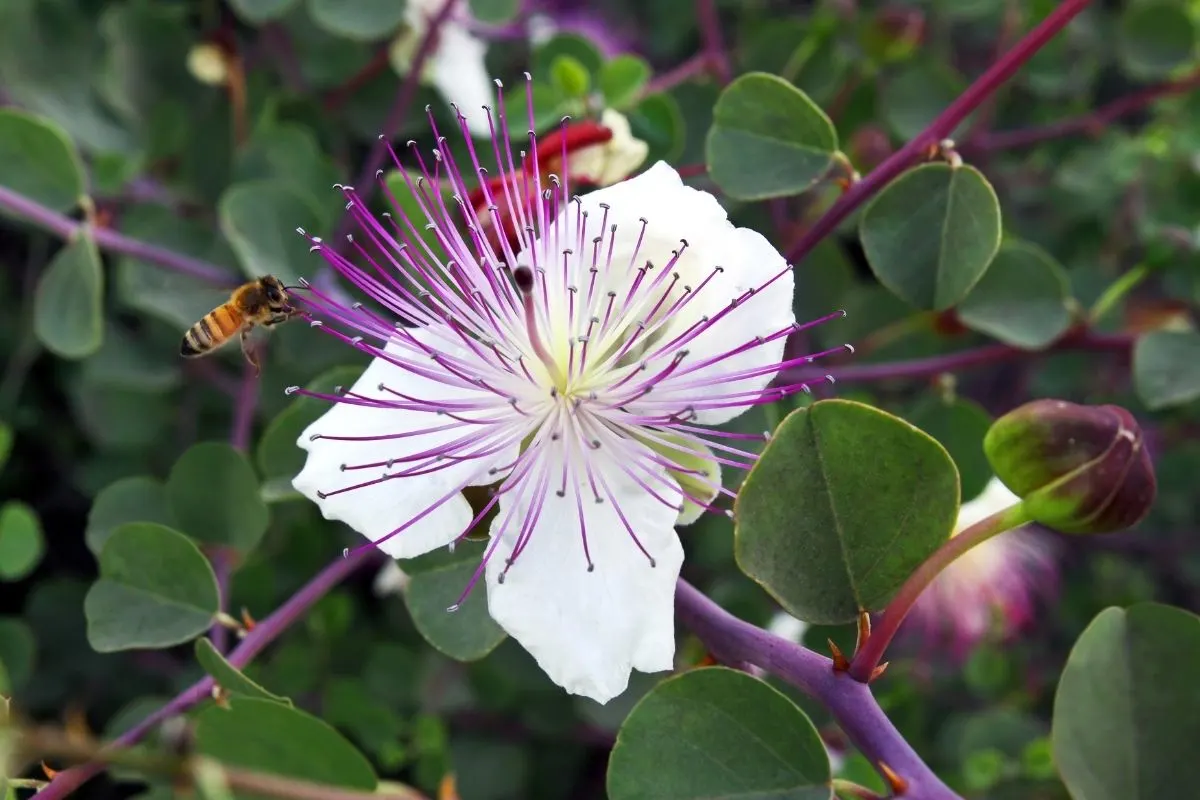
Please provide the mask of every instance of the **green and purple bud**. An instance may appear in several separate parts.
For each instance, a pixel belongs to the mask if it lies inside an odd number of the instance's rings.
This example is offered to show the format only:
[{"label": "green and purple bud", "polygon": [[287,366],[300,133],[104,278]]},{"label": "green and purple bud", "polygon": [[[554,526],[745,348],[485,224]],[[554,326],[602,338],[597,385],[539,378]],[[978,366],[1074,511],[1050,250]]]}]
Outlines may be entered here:
[{"label": "green and purple bud", "polygon": [[1088,406],[1048,399],[1029,402],[998,419],[985,437],[984,450],[997,476],[1021,499],[1032,520],[1065,533],[1106,533],[1128,528],[1146,516],[1156,497],[1156,479],[1140,426],[1127,410],[1114,405]]}]

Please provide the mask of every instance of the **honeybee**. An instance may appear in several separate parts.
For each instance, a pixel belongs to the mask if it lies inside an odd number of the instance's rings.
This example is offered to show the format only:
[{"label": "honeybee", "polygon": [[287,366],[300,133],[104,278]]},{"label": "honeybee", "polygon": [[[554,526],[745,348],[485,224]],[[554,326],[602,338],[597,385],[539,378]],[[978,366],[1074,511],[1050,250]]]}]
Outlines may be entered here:
[{"label": "honeybee", "polygon": [[234,290],[227,302],[216,308],[192,326],[183,337],[180,350],[181,356],[188,358],[203,356],[223,346],[239,331],[243,355],[258,373],[260,367],[249,342],[249,335],[255,326],[269,328],[286,321],[299,312],[290,304],[287,288],[278,278],[268,275],[246,283]]}]

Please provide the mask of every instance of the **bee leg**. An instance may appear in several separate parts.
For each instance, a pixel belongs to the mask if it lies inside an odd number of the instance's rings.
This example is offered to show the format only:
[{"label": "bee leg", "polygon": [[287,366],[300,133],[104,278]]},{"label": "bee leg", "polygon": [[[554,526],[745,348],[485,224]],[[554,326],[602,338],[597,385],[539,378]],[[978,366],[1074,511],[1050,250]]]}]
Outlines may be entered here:
[{"label": "bee leg", "polygon": [[248,328],[242,331],[240,335],[241,346],[244,356],[249,364],[254,367],[256,377],[262,372],[255,352],[249,340],[250,329]]}]

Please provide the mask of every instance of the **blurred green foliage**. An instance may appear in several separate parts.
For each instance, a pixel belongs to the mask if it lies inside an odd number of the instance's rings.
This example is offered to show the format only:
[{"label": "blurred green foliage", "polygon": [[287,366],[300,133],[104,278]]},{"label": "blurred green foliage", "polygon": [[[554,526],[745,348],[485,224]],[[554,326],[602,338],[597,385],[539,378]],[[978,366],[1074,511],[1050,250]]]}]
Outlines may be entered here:
[{"label": "blurred green foliage", "polygon": [[[491,620],[478,590],[455,615],[444,614],[473,573],[481,543],[407,563],[404,590],[373,591],[376,569],[354,571],[261,653],[237,657],[238,635],[270,615],[360,538],[298,498],[288,481],[303,462],[294,440],[324,405],[283,393],[289,385],[325,390],[352,383],[365,364],[354,350],[296,324],[272,333],[257,386],[249,384],[236,344],[200,363],[178,358],[180,336],[246,276],[312,277],[316,262],[296,227],[323,238],[338,232],[345,200],[332,184],[357,181],[381,131],[399,143],[457,129],[447,101],[424,82],[397,113],[404,78],[391,67],[389,47],[409,30],[400,0],[4,0],[0,5],[0,562],[0,690],[27,719],[60,725],[74,713],[107,738],[121,734],[208,673],[223,689],[188,712],[196,750],[228,764],[368,791],[401,782],[433,797],[451,774],[463,800],[644,797],[660,765],[653,743],[769,762],[763,742],[785,730],[790,739],[778,782],[750,769],[736,789],[829,791],[817,733],[837,755],[835,775],[883,791],[882,783],[817,702],[773,677],[770,689],[734,671],[634,676],[629,691],[605,706],[565,694]],[[816,382],[828,372],[840,381],[813,390],[882,409],[821,446],[783,433],[795,460],[835,459],[868,546],[878,548],[903,503],[863,505],[863,485],[899,496],[920,476],[928,540],[904,542],[903,568],[875,578],[882,598],[948,533],[955,462],[962,501],[974,499],[991,477],[981,446],[991,420],[1034,397],[1123,405],[1142,422],[1159,477],[1159,501],[1134,533],[1056,541],[1061,576],[1018,641],[988,635],[964,662],[901,633],[875,697],[910,744],[947,783],[970,797],[1097,800],[1194,794],[1196,630],[1199,602],[1200,340],[1194,320],[1200,297],[1200,3],[1157,0],[1094,2],[956,129],[953,143],[887,186],[796,265],[796,318],[804,322],[843,307],[848,318],[798,334],[795,354],[855,345],[858,352],[802,369]],[[835,0],[715,2],[735,82],[724,90],[699,53],[710,46],[691,0],[597,2],[473,0],[469,5],[513,119],[525,119],[521,71],[530,70],[538,132],[606,107],[621,110],[654,159],[666,159],[785,253],[850,186],[922,130],[1004,51],[1059,4],[1050,0]],[[684,531],[685,577],[742,619],[765,626],[779,607],[757,582],[812,619],[845,620],[788,597],[834,586],[849,597],[872,563],[834,574],[838,554],[739,571],[730,519],[711,514]],[[121,767],[79,789],[79,798],[169,797],[167,785]],[[760,433],[813,400],[802,393],[733,420],[730,431]],[[810,482],[782,497],[767,491],[776,517],[830,500]],[[809,626],[809,648],[854,650],[851,626]],[[415,213],[412,192],[389,160],[381,166],[399,213]],[[680,798],[711,775],[678,770],[656,785]],[[519,6],[559,26],[546,36],[529,36]],[[679,665],[699,663],[703,647],[681,630]],[[741,737],[712,717],[721,706],[750,731]],[[775,519],[769,544],[784,550],[789,529]],[[66,215],[31,214],[12,194]],[[736,489],[745,475],[727,468],[723,480]],[[1158,770],[1134,776],[1130,758]]]}]

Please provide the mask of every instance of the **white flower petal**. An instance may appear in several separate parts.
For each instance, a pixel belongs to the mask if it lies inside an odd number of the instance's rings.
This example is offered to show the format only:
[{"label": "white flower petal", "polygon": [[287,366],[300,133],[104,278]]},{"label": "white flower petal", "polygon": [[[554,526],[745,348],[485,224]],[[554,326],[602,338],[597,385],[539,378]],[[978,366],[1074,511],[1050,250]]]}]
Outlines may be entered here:
[{"label": "white flower petal", "polygon": [[[610,499],[598,505],[590,495],[584,497],[589,552],[596,569],[588,573],[580,533],[577,502],[571,492],[561,499],[552,492],[543,500],[526,494],[515,497],[516,510],[486,568],[490,615],[533,655],[548,676],[569,692],[604,703],[626,690],[631,669],[654,672],[672,669],[674,652],[674,591],[683,558],[682,546],[672,526],[678,512],[651,496],[615,466],[598,459],[591,466],[601,474],[642,545],[655,560],[653,568],[627,532]],[[497,581],[521,531],[521,523],[540,502],[544,504],[531,537],[501,584]],[[496,537],[513,502],[503,500],[491,534]],[[562,458],[547,454],[552,475],[560,474]],[[659,491],[666,501],[679,499],[680,494]]]},{"label": "white flower petal", "polygon": [[485,64],[487,44],[461,25],[448,23],[440,29],[438,46],[430,61],[430,78],[435,87],[448,103],[454,103],[466,118],[468,130],[476,137],[490,137],[490,129],[487,116],[482,110],[482,106],[490,106],[494,101],[494,87]]},{"label": "white flower petal", "polygon": [[[712,195],[685,185],[675,170],[661,161],[635,177],[585,195],[580,202],[588,215],[588,238],[598,233],[601,219],[617,225],[611,267],[603,276],[605,289],[618,289],[623,297],[630,283],[630,273],[649,262],[664,269],[669,264],[680,277],[676,292],[708,282],[689,302],[674,312],[654,338],[667,343],[706,316],[719,319],[685,345],[689,353],[684,366],[717,357],[738,346],[776,334],[794,323],[793,302],[794,280],[784,258],[759,232],[733,226],[724,209]],[[781,361],[786,336],[782,336],[692,372],[671,377],[655,387],[655,401],[678,396],[682,403],[715,390],[688,387],[698,381],[714,381],[746,371],[765,369],[764,374],[717,387],[718,393],[746,392],[745,402],[753,401],[753,392],[763,389],[775,375],[767,368]],[[704,424],[720,424],[741,414],[745,406],[734,404],[729,407],[697,410],[696,420]],[[558,219],[567,232],[560,240],[575,241],[576,209],[571,209]],[[577,272],[568,279],[585,286],[591,253],[576,262]],[[756,292],[730,311],[727,306],[751,289]],[[556,269],[546,272],[551,282],[562,282]],[[680,257],[671,262],[684,241],[688,242]],[[662,356],[664,364],[675,354],[669,351]],[[659,299],[651,293],[649,304]]]},{"label": "white flower petal", "polygon": [[[387,460],[424,452],[457,440],[470,433],[467,425],[455,425],[443,431],[402,438],[355,441],[312,438],[315,433],[330,436],[379,436],[409,432],[446,425],[447,418],[425,412],[337,403],[302,433],[296,444],[309,453],[302,471],[293,479],[293,486],[320,507],[324,518],[341,521],[373,541],[394,531],[464,484],[481,485],[496,481],[487,470],[512,462],[516,456],[516,444],[490,457],[466,459],[426,474],[391,479],[337,494],[328,493],[417,466],[420,462],[403,462],[387,468]],[[380,545],[392,558],[411,558],[451,542],[460,535],[473,518],[469,503],[459,494],[449,498],[412,525]],[[452,387],[414,374],[381,358],[375,358],[349,392],[366,397],[398,400],[395,391],[425,400],[468,400],[488,396],[481,391]],[[440,346],[442,351],[461,358],[469,358],[468,352]],[[415,328],[411,333],[418,340],[434,341],[427,332]],[[373,468],[343,470],[342,465],[353,466],[362,464],[381,464]],[[389,345],[388,353],[410,353],[403,346]],[[380,392],[381,382],[393,392]]]}]

